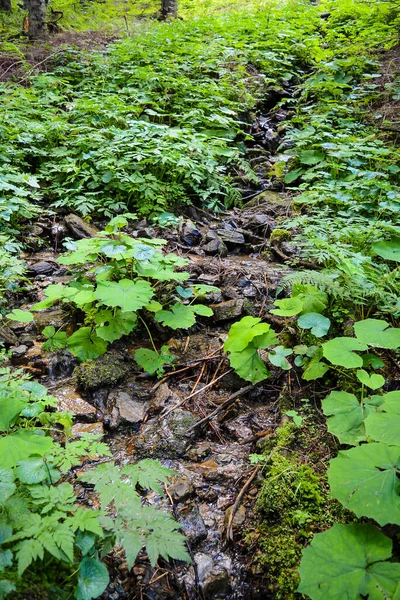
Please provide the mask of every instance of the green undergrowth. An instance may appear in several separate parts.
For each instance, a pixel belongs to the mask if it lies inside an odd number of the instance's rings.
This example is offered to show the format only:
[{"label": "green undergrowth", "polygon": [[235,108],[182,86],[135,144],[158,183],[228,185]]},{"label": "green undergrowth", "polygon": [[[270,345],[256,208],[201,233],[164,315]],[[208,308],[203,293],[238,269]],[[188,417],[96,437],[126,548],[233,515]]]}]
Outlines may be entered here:
[{"label": "green undergrowth", "polygon": [[326,475],[323,464],[320,463],[321,452],[329,456],[332,452],[332,443],[326,435],[321,437],[321,427],[315,423],[315,413],[306,409],[301,427],[296,426],[294,422],[288,422],[278,428],[274,435],[263,444],[262,453],[252,456],[252,461],[260,465],[262,469],[263,479],[257,501],[255,522],[247,532],[245,538],[249,547],[254,553],[252,561],[252,571],[254,576],[258,576],[263,590],[265,585],[273,598],[289,600],[300,597],[296,590],[300,581],[297,571],[300,563],[302,550],[312,539],[315,533],[326,529],[336,522],[353,520],[336,501],[330,499]]},{"label": "green undergrowth", "polygon": [[319,25],[318,10],[308,5],[306,17],[303,2],[287,4],[284,15],[279,9],[244,14],[236,13],[210,18],[197,18],[165,24],[154,23],[134,38],[122,40],[101,52],[83,53],[70,48],[53,57],[53,71],[29,76],[29,88],[9,82],[0,86],[1,102],[0,155],[6,170],[1,176],[2,199],[0,203],[0,217],[5,228],[33,216],[40,207],[73,210],[88,218],[134,209],[143,215],[155,214],[180,204],[199,202],[205,207],[215,209],[230,206],[241,199],[234,176],[257,181],[246,159],[244,142],[247,116],[258,102],[278,93],[299,82],[302,74],[321,53],[316,32]]}]

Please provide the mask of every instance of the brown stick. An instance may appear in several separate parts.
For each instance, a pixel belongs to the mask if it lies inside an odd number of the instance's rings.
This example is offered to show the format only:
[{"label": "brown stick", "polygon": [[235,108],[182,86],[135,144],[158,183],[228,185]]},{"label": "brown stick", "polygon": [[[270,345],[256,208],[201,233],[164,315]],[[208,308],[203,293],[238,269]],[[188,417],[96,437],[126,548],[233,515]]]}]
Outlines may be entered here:
[{"label": "brown stick", "polygon": [[[206,417],[199,421],[189,428],[189,432],[204,424],[209,422],[212,419],[220,412],[235,402],[237,398],[245,394],[254,388],[254,385],[249,385],[239,390],[233,394],[222,404],[218,407]],[[223,374],[226,375],[227,373]]]},{"label": "brown stick", "polygon": [[257,474],[260,468],[258,465],[254,470],[251,475],[245,483],[238,495],[230,513],[228,522],[226,535],[228,539],[233,540],[233,530],[232,525],[234,517],[239,507],[242,498],[245,492]]}]

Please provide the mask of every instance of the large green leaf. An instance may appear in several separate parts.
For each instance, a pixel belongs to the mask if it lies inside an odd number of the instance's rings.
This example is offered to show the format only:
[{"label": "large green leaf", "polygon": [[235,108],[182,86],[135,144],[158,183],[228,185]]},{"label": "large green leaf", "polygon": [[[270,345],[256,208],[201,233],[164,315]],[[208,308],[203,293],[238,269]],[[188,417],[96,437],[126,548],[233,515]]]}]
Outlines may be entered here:
[{"label": "large green leaf", "polygon": [[192,326],[196,321],[194,306],[188,305],[184,305],[181,303],[177,303],[171,307],[171,310],[164,310],[158,311],[155,315],[155,320],[160,323],[173,329],[186,329]]},{"label": "large green leaf", "polygon": [[0,431],[8,431],[10,425],[14,420],[23,410],[27,403],[25,400],[19,398],[14,395],[9,395],[7,396],[0,396]]},{"label": "large green leaf", "polygon": [[79,329],[70,336],[67,341],[68,348],[72,354],[82,361],[92,360],[104,354],[107,349],[107,342],[99,337],[94,333],[92,331],[90,327],[84,327]]},{"label": "large green leaf", "polygon": [[112,342],[120,338],[124,335],[128,335],[134,328],[137,322],[137,315],[133,312],[123,312],[118,309],[115,313],[111,310],[102,310],[97,313],[95,317],[95,322],[101,326],[96,328],[96,333],[98,337],[111,343]]},{"label": "large green leaf", "polygon": [[373,390],[379,389],[384,385],[385,381],[384,377],[379,374],[370,374],[361,368],[360,370],[357,370],[356,375],[359,381],[364,385]]},{"label": "large green leaf", "polygon": [[32,431],[19,430],[15,433],[9,434],[7,436],[0,438],[0,454],[3,467],[14,467],[19,461],[34,455],[43,456],[53,448],[53,441],[51,437],[38,434]]},{"label": "large green leaf", "polygon": [[391,241],[382,241],[372,244],[372,248],[375,253],[379,256],[387,260],[395,261],[400,262],[400,238],[396,238]]},{"label": "large green leaf", "polygon": [[400,446],[400,391],[394,391],[378,397],[382,399],[383,403],[376,411],[369,414],[365,422],[366,431],[368,436],[375,441],[379,442],[383,442],[391,446]]},{"label": "large green leaf", "polygon": [[16,475],[22,483],[30,485],[39,483],[48,479],[54,483],[58,480],[60,475],[58,471],[53,468],[54,467],[41,457],[30,457],[18,462],[16,470]]},{"label": "large green leaf", "polygon": [[96,291],[96,299],[108,307],[120,307],[123,312],[137,311],[149,303],[154,294],[152,287],[147,281],[142,280],[132,281],[128,279],[123,279],[117,282],[110,282],[106,281],[98,283]]},{"label": "large green leaf", "polygon": [[258,350],[251,345],[240,352],[232,352],[229,356],[230,365],[240,377],[254,384],[263,380],[269,377],[270,373],[266,367],[265,363],[259,358]]},{"label": "large green leaf", "polygon": [[328,318],[318,313],[310,312],[311,313],[306,313],[300,316],[297,322],[300,328],[306,329],[310,329],[312,334],[318,337],[322,337],[326,335],[329,330],[331,322]]},{"label": "large green leaf", "polygon": [[322,344],[323,356],[330,362],[335,365],[342,366],[348,368],[359,368],[363,366],[363,361],[361,357],[353,351],[355,350],[362,351],[367,349],[367,345],[359,340],[347,337],[337,337]]},{"label": "large green leaf", "polygon": [[98,598],[104,591],[108,585],[110,580],[107,568],[103,563],[93,558],[86,557],[80,562],[77,591],[77,600],[90,600],[94,598]]},{"label": "large green leaf", "polygon": [[279,308],[270,310],[272,314],[284,317],[289,317],[297,315],[301,313],[303,309],[303,301],[298,297],[294,297],[290,298],[286,298],[281,300],[276,300],[274,304]]},{"label": "large green leaf", "polygon": [[[328,431],[336,436],[342,444],[356,445],[361,441],[366,440],[366,435],[364,421],[366,417],[376,405],[376,401],[366,402],[361,404],[355,395],[342,391],[333,391],[322,401],[323,413],[329,417],[327,421]],[[376,400],[382,397],[375,396]]]},{"label": "large green leaf", "polygon": [[397,474],[400,464],[400,447],[391,447],[381,443],[371,443],[340,452],[337,457],[331,460],[328,475],[332,496],[339,500],[345,507],[351,510],[359,517],[364,516],[374,519],[382,526],[391,523],[400,525],[400,512],[399,481]]},{"label": "large green leaf", "polygon": [[336,524],[326,532],[315,535],[311,544],[303,550],[303,556],[299,571],[301,582],[298,591],[308,596],[313,600],[357,600],[361,597],[373,600],[385,600],[393,598],[400,578],[400,563],[382,562],[391,557],[392,549],[392,541],[371,524]]},{"label": "large green leaf", "polygon": [[277,339],[269,324],[265,323],[261,323],[261,319],[250,316],[246,316],[239,321],[233,324],[229,330],[228,337],[224,345],[224,352],[239,352],[245,349],[256,337],[257,339],[256,347],[261,348],[276,343]]},{"label": "large green leaf", "polygon": [[10,320],[27,323],[33,321],[34,317],[33,313],[23,310],[19,309],[15,309],[10,313],[5,316]]},{"label": "large green leaf", "polygon": [[367,319],[356,323],[355,322],[354,328],[357,338],[362,342],[371,346],[389,349],[396,349],[400,347],[400,328],[396,328],[390,327],[386,321],[375,319]]}]

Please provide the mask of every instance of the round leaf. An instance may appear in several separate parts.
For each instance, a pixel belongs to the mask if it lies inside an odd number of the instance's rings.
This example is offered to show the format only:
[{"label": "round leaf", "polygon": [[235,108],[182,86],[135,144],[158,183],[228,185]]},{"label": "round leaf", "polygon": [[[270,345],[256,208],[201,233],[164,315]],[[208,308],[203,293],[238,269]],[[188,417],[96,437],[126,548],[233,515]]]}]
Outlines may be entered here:
[{"label": "round leaf", "polygon": [[109,584],[109,575],[106,566],[101,562],[93,558],[86,557],[80,562],[77,593],[77,600],[91,600],[100,596]]},{"label": "round leaf", "polygon": [[303,556],[299,572],[302,582],[297,590],[314,600],[342,599],[355,600],[361,597],[375,599],[382,598],[393,598],[400,578],[400,564],[382,562],[391,557],[392,547],[392,541],[371,524],[336,524],[326,532],[315,535],[311,544],[303,550]]},{"label": "round leaf", "polygon": [[331,323],[329,319],[318,313],[312,312],[300,316],[297,322],[300,328],[306,329],[310,329],[312,334],[318,337],[322,337],[328,333]]},{"label": "round leaf", "polygon": [[361,369],[362,370],[357,370],[356,374],[359,381],[366,386],[373,390],[381,388],[385,384],[385,380],[383,376],[378,374],[373,374],[369,375],[366,371]]},{"label": "round leaf", "polygon": [[375,253],[379,256],[387,260],[396,261],[400,261],[400,239],[398,238],[391,241],[382,241],[372,244],[372,248]]},{"label": "round leaf", "polygon": [[18,309],[14,309],[11,313],[7,314],[6,317],[11,320],[26,323],[33,321],[34,317],[33,313],[26,311]]},{"label": "round leaf", "polygon": [[354,352],[356,350],[361,351],[367,349],[367,345],[357,339],[345,337],[337,337],[322,344],[323,356],[333,364],[349,368],[357,368],[362,367],[363,363],[362,358]]}]

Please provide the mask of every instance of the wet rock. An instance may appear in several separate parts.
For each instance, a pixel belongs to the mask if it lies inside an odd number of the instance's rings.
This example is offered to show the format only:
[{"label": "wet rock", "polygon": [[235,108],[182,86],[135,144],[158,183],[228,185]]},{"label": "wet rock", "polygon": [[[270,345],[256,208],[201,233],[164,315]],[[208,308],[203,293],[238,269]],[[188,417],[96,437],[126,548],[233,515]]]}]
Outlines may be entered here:
[{"label": "wet rock", "polygon": [[227,229],[217,229],[217,233],[219,237],[226,245],[231,246],[243,245],[245,243],[245,239],[242,233],[237,231],[234,229],[231,230]]},{"label": "wet rock", "polygon": [[40,311],[35,312],[34,317],[34,322],[36,326],[38,333],[41,333],[46,326],[53,325],[57,329],[63,325],[66,314],[62,309],[50,309],[52,310]]},{"label": "wet rock", "polygon": [[18,343],[18,338],[16,334],[14,333],[10,327],[2,327],[0,330],[0,342],[7,345],[14,345]]},{"label": "wet rock", "polygon": [[68,228],[78,239],[95,237],[98,233],[98,229],[95,227],[87,223],[81,218],[74,214],[70,214],[65,217],[65,222]]},{"label": "wet rock", "polygon": [[[234,515],[232,522],[232,527],[237,528],[241,527],[244,523],[246,518],[246,510],[244,506],[240,505]],[[224,521],[226,527],[230,520],[232,512],[233,506],[230,506],[225,512],[225,517]]]},{"label": "wet rock", "polygon": [[194,486],[191,480],[187,477],[183,477],[175,480],[168,488],[168,492],[172,499],[176,503],[182,502],[193,494],[195,490]]},{"label": "wet rock", "polygon": [[194,224],[191,220],[187,220],[184,225],[182,231],[181,238],[184,243],[189,246],[194,246],[199,245],[202,239],[202,235],[198,228]]},{"label": "wet rock", "polygon": [[183,527],[183,531],[188,539],[190,546],[196,546],[198,543],[207,538],[207,530],[205,524],[201,515],[200,514],[198,506],[195,505],[186,512],[180,513],[184,515],[179,520]]},{"label": "wet rock", "polygon": [[93,361],[85,362],[78,366],[74,371],[78,384],[82,389],[87,390],[95,389],[101,387],[114,385],[124,377],[129,372],[129,365],[123,362],[111,352]]},{"label": "wet rock", "polygon": [[75,368],[78,364],[78,362],[71,352],[64,350],[52,355],[51,359],[49,361],[49,373],[50,377],[53,381],[62,378],[68,377],[72,375]]},{"label": "wet rock", "polygon": [[225,244],[220,238],[215,238],[210,240],[207,244],[202,247],[204,251],[208,254],[215,255],[217,254],[222,257],[226,257],[228,254],[228,250]]},{"label": "wet rock", "polygon": [[144,426],[140,434],[134,440],[136,456],[141,457],[170,458],[180,457],[184,455],[196,433],[188,430],[200,419],[188,411],[177,409],[164,419],[155,418],[148,421]]},{"label": "wet rock", "polygon": [[37,275],[45,274],[49,274],[56,270],[58,267],[57,263],[53,263],[44,261],[39,261],[39,262],[32,264],[29,269],[31,271]]},{"label": "wet rock", "polygon": [[197,568],[198,577],[204,596],[207,600],[211,600],[221,595],[229,593],[231,589],[230,574],[232,568],[231,561],[226,555],[221,554],[216,558],[204,553],[196,553],[194,557]]},{"label": "wet rock", "polygon": [[245,205],[245,210],[252,207],[262,207],[263,213],[269,215],[286,215],[291,207],[292,200],[284,195],[278,192],[266,190],[259,194]]},{"label": "wet rock", "polygon": [[116,395],[111,394],[108,399],[112,401],[114,405],[111,415],[110,424],[111,427],[116,427],[119,425],[128,423],[133,424],[137,424],[143,421],[147,412],[148,403],[146,402],[134,400],[130,394],[122,391],[115,394]]},{"label": "wet rock", "polygon": [[143,228],[139,228],[137,231],[137,236],[142,238],[151,239],[156,238],[156,232],[154,228],[150,227],[147,227]]},{"label": "wet rock", "polygon": [[92,405],[85,401],[79,393],[75,389],[73,385],[67,384],[53,391],[52,395],[56,397],[59,401],[57,408],[58,411],[65,411],[74,413],[75,417],[82,418],[82,417],[93,420],[96,415],[96,409]]},{"label": "wet rock", "polygon": [[244,305],[245,301],[241,298],[237,298],[220,303],[215,305],[211,305],[211,307],[214,312],[214,321],[224,321],[232,319],[237,318],[242,315],[244,309]]},{"label": "wet rock", "polygon": [[169,386],[165,382],[156,390],[150,402],[149,409],[149,414],[154,415],[158,414],[167,408],[175,405],[180,402],[181,398],[174,392],[170,390]]},{"label": "wet rock", "polygon": [[104,435],[104,430],[103,423],[99,422],[93,423],[77,423],[71,428],[71,433],[74,438],[78,438],[82,436],[82,435],[86,433],[100,435]]},{"label": "wet rock", "polygon": [[12,353],[13,358],[19,358],[23,356],[28,350],[28,346],[21,344],[22,345],[11,347],[10,349]]}]

